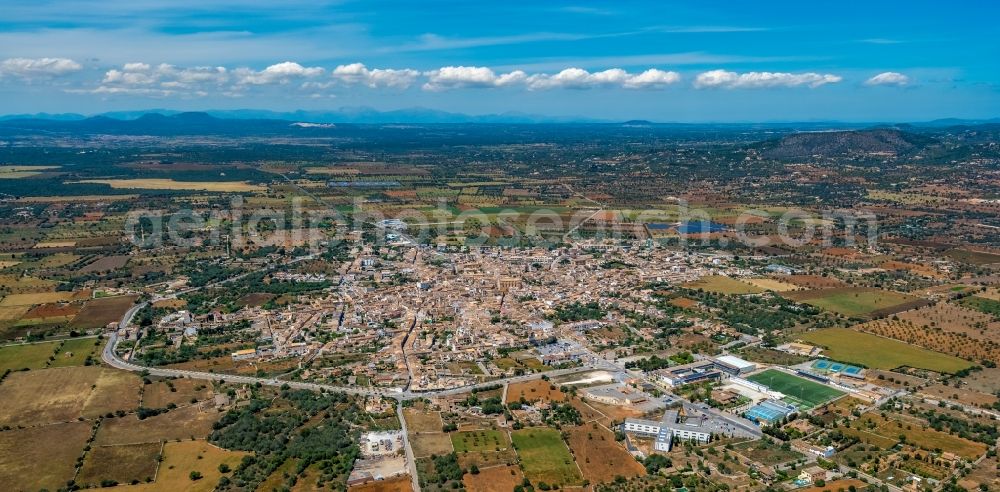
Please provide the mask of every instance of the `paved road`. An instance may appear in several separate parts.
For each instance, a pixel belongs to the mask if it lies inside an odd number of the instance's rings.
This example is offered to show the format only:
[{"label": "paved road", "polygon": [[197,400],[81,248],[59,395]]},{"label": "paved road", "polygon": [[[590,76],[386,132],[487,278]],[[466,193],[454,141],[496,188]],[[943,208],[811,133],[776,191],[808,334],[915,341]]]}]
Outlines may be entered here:
[{"label": "paved road", "polygon": [[406,460],[409,474],[411,478],[411,487],[413,492],[418,492],[421,490],[418,477],[417,469],[415,463],[415,457],[409,441],[406,421],[404,417],[402,401],[399,401],[396,409],[398,418],[401,424]]}]

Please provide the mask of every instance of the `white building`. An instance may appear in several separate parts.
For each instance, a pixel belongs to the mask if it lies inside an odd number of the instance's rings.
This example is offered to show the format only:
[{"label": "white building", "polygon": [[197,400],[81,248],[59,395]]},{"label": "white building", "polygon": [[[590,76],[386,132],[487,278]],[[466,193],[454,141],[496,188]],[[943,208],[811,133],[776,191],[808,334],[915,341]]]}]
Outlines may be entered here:
[{"label": "white building", "polygon": [[652,436],[656,438],[654,449],[658,451],[669,451],[674,440],[691,441],[702,443],[706,443],[710,441],[713,434],[735,437],[760,438],[762,432],[753,423],[742,418],[710,413],[700,410],[692,405],[684,404],[685,415],[683,419],[679,411],[674,409],[667,410],[660,421],[627,418],[622,425],[623,431],[638,434]]}]

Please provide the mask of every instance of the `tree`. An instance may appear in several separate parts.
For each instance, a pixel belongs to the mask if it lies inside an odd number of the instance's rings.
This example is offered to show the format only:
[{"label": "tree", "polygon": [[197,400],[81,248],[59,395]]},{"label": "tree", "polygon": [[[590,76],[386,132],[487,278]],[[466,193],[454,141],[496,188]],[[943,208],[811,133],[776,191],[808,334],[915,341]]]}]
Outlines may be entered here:
[{"label": "tree", "polygon": [[190,480],[195,481],[199,480],[203,477],[201,473],[197,471],[191,471],[189,475]]}]

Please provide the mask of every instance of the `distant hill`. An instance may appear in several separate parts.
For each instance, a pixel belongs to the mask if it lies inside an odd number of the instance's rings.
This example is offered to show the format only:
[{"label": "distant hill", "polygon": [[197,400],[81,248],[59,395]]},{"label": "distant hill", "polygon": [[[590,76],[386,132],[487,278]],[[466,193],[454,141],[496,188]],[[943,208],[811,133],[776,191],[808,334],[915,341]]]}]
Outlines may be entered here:
[{"label": "distant hill", "polygon": [[761,154],[765,157],[776,159],[804,158],[814,156],[832,157],[839,156],[873,154],[911,155],[939,142],[935,139],[924,135],[891,128],[878,128],[865,130],[810,132],[795,133],[758,144]]},{"label": "distant hill", "polygon": [[[602,120],[575,116],[557,117],[516,112],[508,112],[496,114],[471,115],[417,107],[385,111],[381,111],[369,107],[359,106],[325,110],[316,110],[278,111],[251,109],[219,110],[206,110],[202,112],[218,118],[229,119],[254,119],[287,120],[311,123],[400,124],[474,123],[516,124],[539,123],[591,123],[606,122]],[[158,114],[172,116],[182,112],[166,109],[150,109],[138,111],[119,111],[103,113],[99,115],[122,120],[130,120],[139,118],[146,114]],[[55,119],[40,113],[39,115],[20,115],[19,118],[30,117],[45,119]],[[13,118],[0,116],[0,120]]]},{"label": "distant hill", "polygon": [[276,134],[303,133],[305,129],[293,127],[290,121],[257,119],[251,120],[220,119],[203,112],[184,112],[168,116],[156,113],[147,113],[135,119],[125,120],[99,116],[76,120],[48,119],[12,119],[0,121],[0,135],[43,133],[149,135],[155,136],[212,134],[227,135]]}]

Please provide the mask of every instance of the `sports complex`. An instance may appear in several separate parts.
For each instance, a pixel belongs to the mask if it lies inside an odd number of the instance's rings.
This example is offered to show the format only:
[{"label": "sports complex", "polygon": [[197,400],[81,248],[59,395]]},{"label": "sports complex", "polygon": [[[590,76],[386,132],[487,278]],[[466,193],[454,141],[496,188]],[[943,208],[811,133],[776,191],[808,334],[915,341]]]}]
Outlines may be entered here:
[{"label": "sports complex", "polygon": [[801,410],[808,410],[846,394],[829,386],[775,369],[768,369],[746,377],[747,380],[766,386],[772,391],[781,392],[784,396],[783,401],[796,406]]}]

